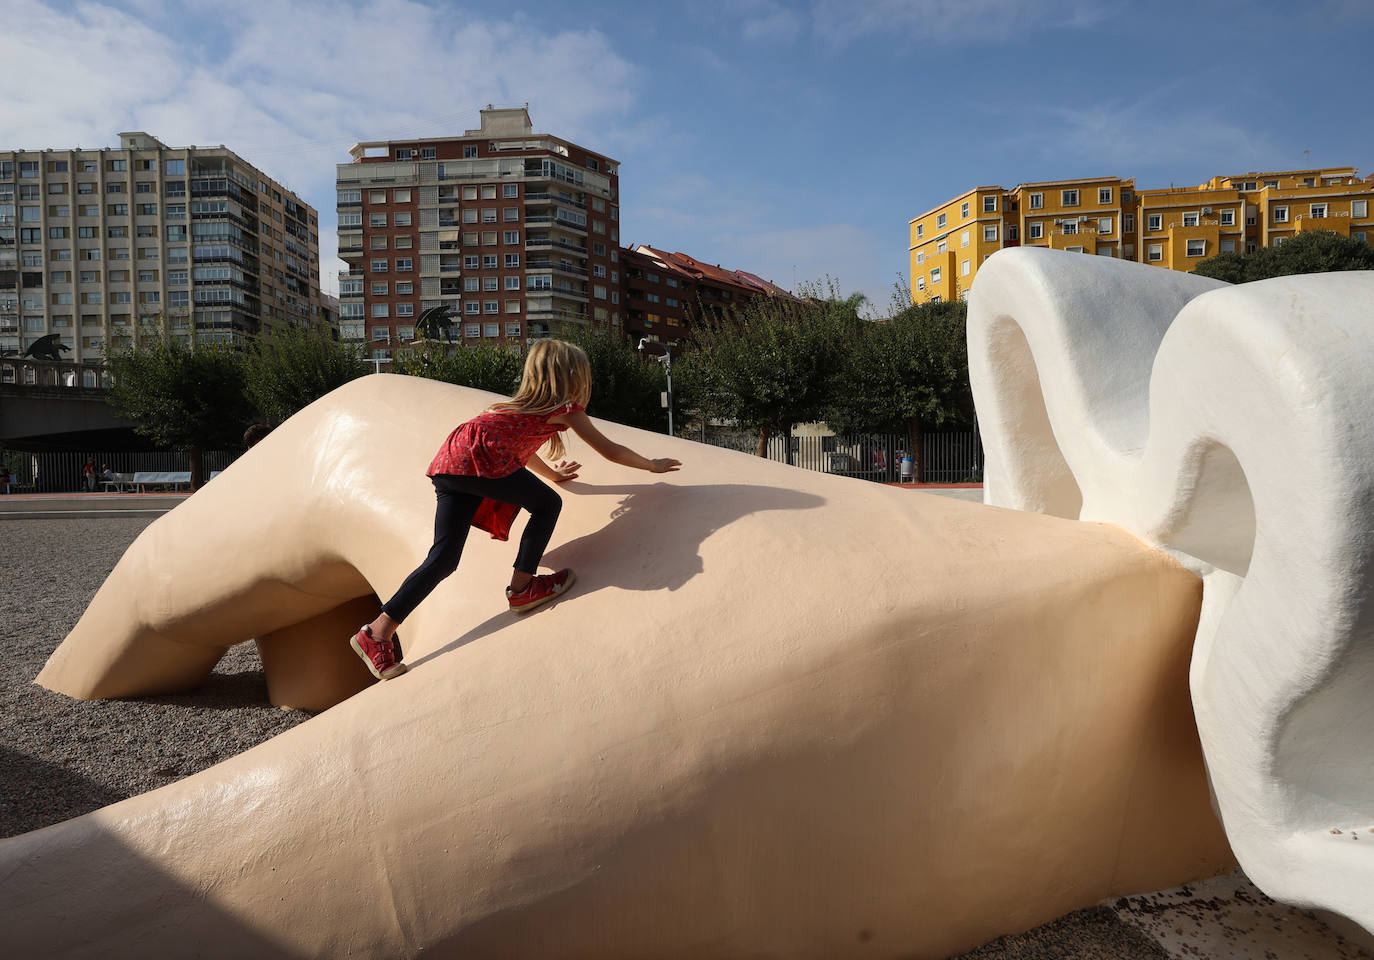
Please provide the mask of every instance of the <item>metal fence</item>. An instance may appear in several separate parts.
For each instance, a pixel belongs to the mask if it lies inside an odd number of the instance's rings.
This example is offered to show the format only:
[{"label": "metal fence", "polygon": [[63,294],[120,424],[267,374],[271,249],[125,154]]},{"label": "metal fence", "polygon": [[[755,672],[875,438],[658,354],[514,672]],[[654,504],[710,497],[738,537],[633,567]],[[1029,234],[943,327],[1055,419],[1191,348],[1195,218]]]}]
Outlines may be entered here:
[{"label": "metal fence", "polygon": [[[888,483],[902,482],[901,463],[909,442],[905,434],[868,434],[864,435],[794,436],[790,439],[778,435],[769,439],[768,459],[822,472]],[[926,433],[922,437],[921,478],[909,477],[907,482],[940,483],[980,482],[982,478],[982,448],[977,429],[971,431]],[[708,428],[702,438],[705,443],[753,454],[757,448],[757,437],[737,431]]]},{"label": "metal fence", "polygon": [[[186,472],[190,470],[189,454],[182,452],[93,452],[81,453],[56,451],[36,452],[4,451],[3,461],[10,471],[21,492],[69,492],[86,490],[83,472],[88,459],[93,460],[98,473],[108,466],[114,473],[157,472]],[[207,477],[212,471],[222,470],[241,455],[241,451],[205,451],[204,466]]]}]

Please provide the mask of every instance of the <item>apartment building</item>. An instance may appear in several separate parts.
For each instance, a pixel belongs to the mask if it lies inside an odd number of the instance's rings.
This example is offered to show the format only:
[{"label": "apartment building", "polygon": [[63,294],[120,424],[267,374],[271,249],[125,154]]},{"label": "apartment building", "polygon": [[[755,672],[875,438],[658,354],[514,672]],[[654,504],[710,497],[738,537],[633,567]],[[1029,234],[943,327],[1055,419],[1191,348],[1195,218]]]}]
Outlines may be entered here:
[{"label": "apartment building", "polygon": [[384,362],[415,339],[415,320],[428,308],[446,304],[451,310],[449,336],[458,341],[524,344],[528,338],[548,335],[557,322],[621,324],[618,163],[611,158],[551,134],[535,133],[526,107],[482,109],[480,126],[458,137],[362,142],[351,147],[352,162],[336,166],[340,256],[349,266],[340,276],[340,320],[343,337],[366,341],[371,358]]},{"label": "apartment building", "polygon": [[635,343],[641,338],[668,344],[680,342],[692,324],[707,315],[718,317],[745,306],[758,299],[782,299],[794,304],[800,302],[788,291],[754,274],[704,263],[684,253],[659,250],[647,245],[634,245],[620,251],[624,277],[625,333]]},{"label": "apartment building", "polygon": [[1323,229],[1368,242],[1374,223],[1370,215],[1370,201],[1374,199],[1374,183],[1359,178],[1355,167],[1337,167],[1213,177],[1199,187],[1141,191],[1142,261],[1189,272],[1204,259],[1223,252],[1252,253],[1260,247],[1275,247],[1302,232]]},{"label": "apartment building", "polygon": [[1201,261],[1223,252],[1251,253],[1262,246],[1275,246],[1307,230],[1331,230],[1368,242],[1374,231],[1369,202],[1374,199],[1374,178],[1360,179],[1352,166],[1215,177],[1196,187],[1137,190],[1134,179],[1107,177],[1025,183],[1009,190],[998,186],[977,187],[909,221],[909,260],[913,303],[965,297],[982,262],[1002,247],[1025,245],[1129,259],[1191,272]]},{"label": "apartment building", "polygon": [[981,186],[973,189],[909,221],[909,266],[913,299],[918,302],[958,299],[965,295],[981,263],[996,250],[1018,243],[1019,231],[1013,195],[1000,186]]},{"label": "apartment building", "polygon": [[86,149],[0,150],[0,351],[22,351],[41,337],[54,333],[69,350],[64,359],[93,364],[103,361],[107,342],[120,347],[137,342],[143,318],[164,318],[178,339],[237,341],[272,325],[313,323],[320,315],[317,212],[296,195],[226,147],[170,147],[145,132],[125,132],[115,148]]}]

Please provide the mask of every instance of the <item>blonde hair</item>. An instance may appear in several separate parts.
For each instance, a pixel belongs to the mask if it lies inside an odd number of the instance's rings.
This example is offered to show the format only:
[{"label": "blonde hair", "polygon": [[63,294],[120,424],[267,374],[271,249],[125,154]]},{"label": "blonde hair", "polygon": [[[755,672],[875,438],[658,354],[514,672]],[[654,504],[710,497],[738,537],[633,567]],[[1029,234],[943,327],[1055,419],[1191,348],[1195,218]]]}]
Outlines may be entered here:
[{"label": "blonde hair", "polygon": [[[591,391],[591,371],[587,354],[576,345],[557,339],[540,339],[532,343],[527,354],[520,386],[512,399],[491,405],[490,410],[541,415],[553,413],[571,402],[586,407]],[[561,432],[557,432],[551,437],[546,446],[549,457],[554,460],[562,459],[567,454]]]}]

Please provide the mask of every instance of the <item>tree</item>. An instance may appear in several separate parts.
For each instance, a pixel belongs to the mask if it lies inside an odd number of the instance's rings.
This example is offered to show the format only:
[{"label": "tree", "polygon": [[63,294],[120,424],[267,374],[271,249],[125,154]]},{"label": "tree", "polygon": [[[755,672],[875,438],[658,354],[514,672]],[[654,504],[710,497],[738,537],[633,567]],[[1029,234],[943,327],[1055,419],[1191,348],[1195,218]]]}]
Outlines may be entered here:
[{"label": "tree", "polygon": [[416,346],[411,354],[398,356],[393,364],[393,370],[399,374],[419,376],[509,396],[513,395],[518,387],[523,370],[523,357],[517,349],[484,343],[467,346],[448,347],[435,341],[423,341]]},{"label": "tree", "polygon": [[578,345],[587,353],[591,367],[592,391],[588,409],[590,415],[643,429],[662,431],[666,428],[667,415],[661,404],[661,393],[666,390],[666,377],[662,364],[651,357],[645,357],[616,330],[567,325],[558,331],[561,338]]},{"label": "tree", "polygon": [[1341,235],[1332,231],[1311,231],[1298,234],[1276,247],[1263,247],[1250,254],[1221,253],[1200,263],[1193,272],[1200,275],[1237,283],[1290,275],[1353,270],[1374,270],[1374,247],[1364,241]]},{"label": "tree", "polygon": [[695,350],[686,360],[683,380],[699,393],[703,414],[734,420],[744,428],[758,432],[757,455],[766,457],[768,441],[774,433],[790,436],[792,424],[821,419],[835,375],[840,368],[856,323],[854,306],[831,300],[814,301],[810,307],[799,309],[782,301],[761,300],[753,302],[738,314],[725,316],[715,323],[702,323],[694,333]]},{"label": "tree", "polygon": [[112,352],[107,361],[113,384],[107,400],[119,416],[136,424],[135,431],[161,446],[187,450],[190,459],[192,491],[199,488],[204,481],[204,449],[237,445],[245,426],[253,420],[253,408],[246,396],[243,354],[229,344],[186,345],[163,330],[151,328],[144,333],[139,344]]},{"label": "tree", "polygon": [[910,304],[909,294],[886,319],[860,325],[835,382],[824,417],[835,432],[905,432],[918,471],[923,429],[973,421],[973,402],[968,373],[966,329],[967,309],[963,301]]},{"label": "tree", "polygon": [[262,417],[271,424],[280,423],[304,407],[340,386],[367,373],[369,368],[357,346],[337,340],[329,328],[323,325],[309,328],[281,326],[259,336],[245,354],[245,381],[247,395]]}]

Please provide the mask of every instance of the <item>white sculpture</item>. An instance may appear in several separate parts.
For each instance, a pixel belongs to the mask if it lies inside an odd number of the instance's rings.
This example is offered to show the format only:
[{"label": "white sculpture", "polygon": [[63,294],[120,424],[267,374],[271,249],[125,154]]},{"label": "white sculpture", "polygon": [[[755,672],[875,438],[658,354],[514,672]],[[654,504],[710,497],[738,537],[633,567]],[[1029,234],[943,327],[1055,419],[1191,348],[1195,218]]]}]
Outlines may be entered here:
[{"label": "white sculpture", "polygon": [[1374,412],[1374,273],[1358,272],[1288,277],[1238,286],[1105,258],[1023,249],[999,253],[980,271],[969,305],[970,370],[987,454],[986,503],[1118,524],[1173,554],[1205,579],[1204,599],[1189,678],[1211,783],[1229,841],[1248,877],[1275,899],[1338,911],[1374,931],[1374,845],[1355,838],[1374,827]]}]

